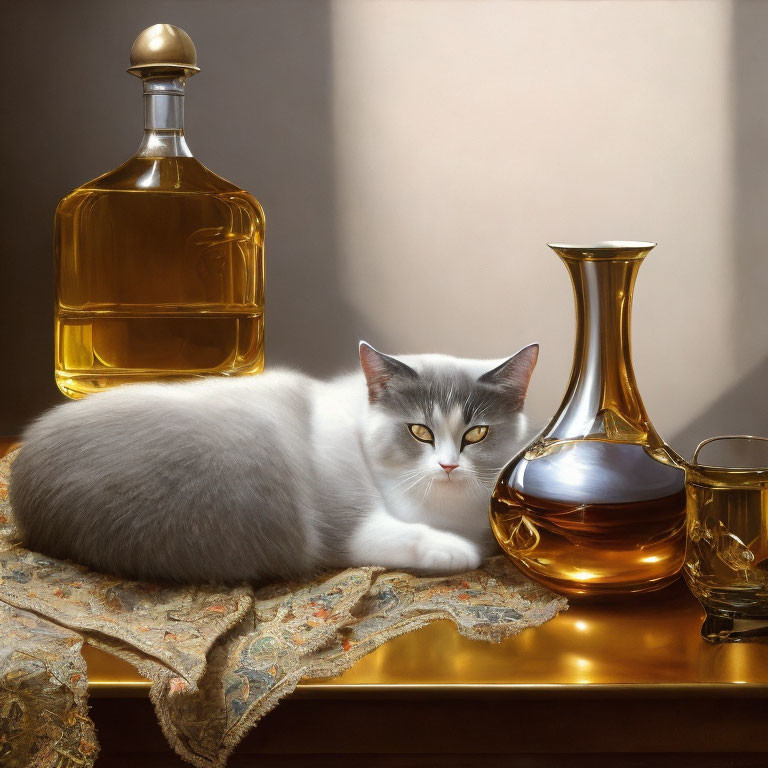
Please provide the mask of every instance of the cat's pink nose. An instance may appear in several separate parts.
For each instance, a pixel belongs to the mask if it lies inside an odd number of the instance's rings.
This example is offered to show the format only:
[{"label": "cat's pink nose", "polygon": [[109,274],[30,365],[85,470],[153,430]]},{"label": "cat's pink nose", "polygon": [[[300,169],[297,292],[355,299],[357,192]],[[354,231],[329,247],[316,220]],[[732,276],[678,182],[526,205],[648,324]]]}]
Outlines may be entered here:
[{"label": "cat's pink nose", "polygon": [[447,475],[448,474],[449,474],[460,465],[456,464],[445,464],[441,462],[438,462],[441,467],[443,468]]}]

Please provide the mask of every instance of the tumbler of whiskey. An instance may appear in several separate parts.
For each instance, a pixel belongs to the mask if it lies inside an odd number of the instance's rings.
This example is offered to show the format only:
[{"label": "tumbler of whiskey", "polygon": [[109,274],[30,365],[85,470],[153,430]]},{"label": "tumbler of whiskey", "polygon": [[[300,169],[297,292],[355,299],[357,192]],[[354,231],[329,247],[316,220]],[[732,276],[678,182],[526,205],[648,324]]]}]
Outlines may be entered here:
[{"label": "tumbler of whiskey", "polygon": [[186,32],[169,24],[157,24],[143,31],[132,46],[129,72],[142,80],[144,105],[144,136],[136,154],[119,167],[77,188],[59,203],[55,218],[55,378],[60,391],[74,399],[124,383],[208,376],[250,375],[262,371],[264,350],[264,213],[258,201],[244,190],[213,173],[193,157],[185,138],[183,120],[186,79],[198,72],[195,47]]},{"label": "tumbler of whiskey", "polygon": [[768,641],[768,438],[738,435],[710,438],[699,445],[686,472],[687,520],[687,549],[684,573],[687,584],[707,612],[702,628],[702,636],[712,643],[757,640]]}]

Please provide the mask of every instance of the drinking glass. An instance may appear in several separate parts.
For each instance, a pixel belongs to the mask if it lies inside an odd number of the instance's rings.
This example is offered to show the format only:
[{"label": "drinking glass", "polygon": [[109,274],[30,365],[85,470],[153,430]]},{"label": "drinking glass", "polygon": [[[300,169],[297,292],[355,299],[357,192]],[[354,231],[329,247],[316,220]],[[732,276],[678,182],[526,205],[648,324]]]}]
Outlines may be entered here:
[{"label": "drinking glass", "polygon": [[768,438],[743,435],[730,435],[711,438],[700,443],[686,469],[687,525],[687,547],[684,574],[687,584],[707,612],[701,633],[706,640],[714,643],[759,640],[768,641]]}]

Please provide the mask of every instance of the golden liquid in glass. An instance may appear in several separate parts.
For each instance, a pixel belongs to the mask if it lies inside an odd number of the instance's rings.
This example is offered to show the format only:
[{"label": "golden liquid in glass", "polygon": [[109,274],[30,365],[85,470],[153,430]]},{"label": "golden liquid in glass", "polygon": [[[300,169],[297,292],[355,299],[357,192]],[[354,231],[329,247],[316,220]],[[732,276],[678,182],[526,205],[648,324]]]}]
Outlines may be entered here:
[{"label": "golden liquid in glass", "polygon": [[735,613],[742,617],[755,616],[768,617],[768,487],[719,488],[688,482],[687,486],[688,504],[688,548],[684,572],[690,588],[708,610],[728,614]]},{"label": "golden liquid in glass", "polygon": [[65,395],[77,398],[121,383],[211,375],[255,374],[263,370],[264,350],[263,320],[264,288],[264,215],[254,197],[214,174],[190,156],[161,158],[133,158],[122,166],[67,195],[56,210],[56,247],[55,365],[57,385]]},{"label": "golden liquid in glass", "polygon": [[537,498],[512,489],[502,476],[494,492],[491,503],[491,522],[496,538],[522,571],[539,582],[561,593],[573,596],[605,596],[650,591],[664,587],[676,578],[683,563],[685,547],[685,494],[683,490],[660,498],[626,503],[576,504]]}]

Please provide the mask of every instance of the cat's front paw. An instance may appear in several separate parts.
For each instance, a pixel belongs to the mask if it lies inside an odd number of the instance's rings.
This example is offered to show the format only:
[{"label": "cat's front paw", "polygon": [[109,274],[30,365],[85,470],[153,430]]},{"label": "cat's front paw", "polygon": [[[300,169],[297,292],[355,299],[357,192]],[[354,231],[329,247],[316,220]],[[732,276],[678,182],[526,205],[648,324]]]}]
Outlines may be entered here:
[{"label": "cat's front paw", "polygon": [[445,573],[459,572],[476,569],[480,566],[482,559],[478,546],[469,541],[456,535],[431,529],[424,532],[415,546],[415,555],[418,568],[432,572]]}]

